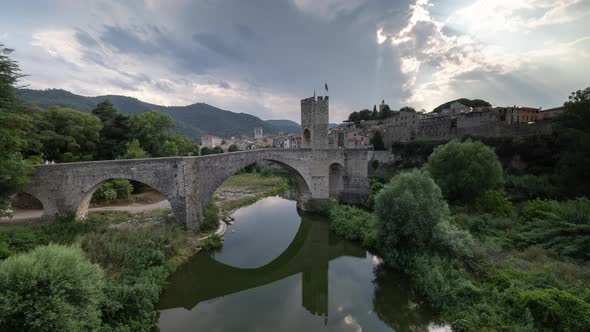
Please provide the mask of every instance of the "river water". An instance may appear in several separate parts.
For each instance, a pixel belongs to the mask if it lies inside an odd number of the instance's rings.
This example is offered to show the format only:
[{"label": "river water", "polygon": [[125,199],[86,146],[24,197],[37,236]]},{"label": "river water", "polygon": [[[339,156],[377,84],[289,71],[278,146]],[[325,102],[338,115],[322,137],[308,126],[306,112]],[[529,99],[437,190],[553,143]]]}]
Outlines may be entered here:
[{"label": "river water", "polygon": [[361,331],[448,331],[423,301],[409,289],[403,276],[382,268],[377,257],[366,251],[358,244],[342,239],[330,232],[327,220],[321,216],[304,214],[297,210],[295,201],[279,197],[269,197],[234,212],[236,223],[228,227],[223,248],[213,253],[202,252],[196,255],[174,273],[158,304],[159,314],[158,328],[162,331]]}]

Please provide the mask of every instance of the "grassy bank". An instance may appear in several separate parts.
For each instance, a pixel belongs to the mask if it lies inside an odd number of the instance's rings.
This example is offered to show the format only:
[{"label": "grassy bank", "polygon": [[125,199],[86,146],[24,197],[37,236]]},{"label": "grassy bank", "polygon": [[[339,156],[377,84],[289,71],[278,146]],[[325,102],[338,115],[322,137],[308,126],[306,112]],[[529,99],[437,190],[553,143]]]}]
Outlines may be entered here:
[{"label": "grassy bank", "polygon": [[[14,260],[36,248],[40,248],[51,243],[81,248],[85,257],[104,271],[104,283],[95,291],[101,294],[97,306],[99,321],[93,328],[104,330],[121,330],[150,331],[156,322],[156,312],[155,307],[161,290],[169,274],[187,257],[195,251],[194,234],[186,231],[178,224],[161,219],[162,211],[157,211],[151,214],[133,215],[134,222],[112,223],[126,218],[125,214],[109,212],[91,216],[86,221],[77,221],[72,218],[62,218],[53,223],[22,226],[12,226],[0,227],[0,258],[7,259],[12,256]],[[3,289],[0,299],[4,299],[6,311],[0,315],[0,326],[17,326],[24,329],[30,329],[29,320],[24,320],[17,315],[19,311],[11,311],[16,305],[2,297],[11,290]],[[55,315],[60,313],[60,308],[45,308],[41,306],[33,310],[37,320],[43,321],[49,326],[65,328],[67,319],[75,320],[75,317],[63,318],[64,322],[60,323]],[[31,293],[28,303],[35,304],[37,293]],[[37,330],[46,330],[42,326]]]}]

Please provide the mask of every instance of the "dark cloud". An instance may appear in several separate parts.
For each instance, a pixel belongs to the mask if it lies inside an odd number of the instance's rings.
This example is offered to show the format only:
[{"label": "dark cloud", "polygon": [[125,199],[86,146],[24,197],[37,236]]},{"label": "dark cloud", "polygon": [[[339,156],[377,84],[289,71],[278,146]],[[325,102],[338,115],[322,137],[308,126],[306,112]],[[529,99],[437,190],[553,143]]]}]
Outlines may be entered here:
[{"label": "dark cloud", "polygon": [[199,44],[204,47],[216,54],[219,55],[236,60],[241,61],[245,59],[245,54],[241,51],[242,49],[235,43],[228,43],[227,41],[223,40],[221,36],[210,33],[197,33],[193,35],[193,39]]}]

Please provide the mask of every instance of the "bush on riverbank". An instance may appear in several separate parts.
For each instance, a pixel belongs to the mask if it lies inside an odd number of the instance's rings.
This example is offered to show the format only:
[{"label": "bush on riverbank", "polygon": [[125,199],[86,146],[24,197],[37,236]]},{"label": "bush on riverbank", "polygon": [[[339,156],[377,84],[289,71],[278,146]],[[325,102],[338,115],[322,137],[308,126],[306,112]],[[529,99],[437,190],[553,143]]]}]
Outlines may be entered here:
[{"label": "bush on riverbank", "polygon": [[220,222],[219,209],[215,203],[215,199],[213,197],[209,202],[203,214],[203,221],[199,229],[200,231],[205,233],[217,230]]},{"label": "bush on riverbank", "polygon": [[478,141],[473,141],[469,139],[463,142],[454,140],[442,146],[438,146],[430,156],[425,167],[442,191],[445,197],[451,202],[473,203],[476,198],[482,193],[488,190],[493,190],[501,188],[503,184],[503,174],[502,167],[493,149]]},{"label": "bush on riverbank", "polygon": [[222,247],[223,245],[223,238],[218,235],[214,234],[199,243],[199,247],[204,250],[207,251],[217,249]]},{"label": "bush on riverbank", "polygon": [[23,331],[27,330],[42,331],[71,331],[94,330],[98,329],[101,322],[100,305],[104,300],[103,288],[104,284],[104,273],[99,265],[91,263],[78,246],[47,245],[49,246],[40,246],[29,252],[12,256],[0,263],[0,330],[7,331]]},{"label": "bush on riverbank", "polygon": [[93,195],[91,202],[96,203],[107,204],[115,200],[125,200],[129,198],[133,188],[129,180],[123,179],[113,179],[107,181],[100,185]]},{"label": "bush on riverbank", "polygon": [[449,223],[450,212],[439,188],[426,171],[414,170],[395,176],[376,197],[375,212],[377,220],[376,228],[377,246],[382,257],[387,265],[404,270],[412,265],[416,256],[428,253],[447,253],[451,255],[470,256],[472,240],[470,235]]},{"label": "bush on riverbank", "polygon": [[362,242],[365,247],[373,248],[375,245],[375,223],[374,216],[370,213],[364,210],[344,205],[336,205],[331,208],[329,213],[330,229],[338,235],[348,240],[358,241]]},{"label": "bush on riverbank", "polygon": [[185,245],[186,233],[181,226],[173,224],[165,224],[154,226],[135,228],[108,229],[101,232],[94,232],[86,234],[80,239],[81,246],[93,262],[100,264],[107,272],[109,277],[105,288],[106,299],[101,306],[104,327],[109,329],[118,330],[128,328],[132,330],[149,330],[156,320],[156,312],[155,308],[163,285],[173,267],[172,262],[173,258],[179,255]]},{"label": "bush on riverbank", "polygon": [[[100,329],[113,330],[150,331],[156,320],[156,312],[155,308],[161,289],[167,277],[179,261],[179,257],[186,255],[189,247],[186,240],[189,235],[181,226],[173,223],[148,224],[125,224],[110,228],[104,220],[91,219],[84,221],[77,221],[70,218],[62,218],[54,223],[0,227],[0,243],[9,249],[5,256],[9,256],[8,261],[15,255],[49,243],[80,244],[85,255],[94,263],[99,264],[106,273],[106,281],[102,284],[97,284],[103,295],[98,305]],[[38,310],[30,310],[31,313],[40,312],[44,306],[40,306]],[[93,328],[81,328],[72,330],[90,330]],[[59,328],[54,329],[49,324],[50,330],[64,330]]]}]

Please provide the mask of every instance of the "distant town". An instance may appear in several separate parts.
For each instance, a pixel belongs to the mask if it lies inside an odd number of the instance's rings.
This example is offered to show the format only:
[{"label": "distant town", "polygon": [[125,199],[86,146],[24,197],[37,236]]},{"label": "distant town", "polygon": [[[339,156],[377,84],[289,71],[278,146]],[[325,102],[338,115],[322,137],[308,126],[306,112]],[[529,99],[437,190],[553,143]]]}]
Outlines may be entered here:
[{"label": "distant town", "polygon": [[[550,135],[552,131],[551,119],[564,112],[564,106],[548,109],[515,106],[503,107],[482,106],[478,107],[469,107],[459,102],[453,102],[446,108],[428,113],[407,107],[397,110],[391,110],[389,105],[383,100],[379,106],[374,106],[373,113],[386,115],[375,116],[371,119],[350,119],[335,127],[329,129],[329,148],[391,149],[392,144],[418,141],[429,142],[446,141],[456,138],[469,137],[509,137],[543,135]],[[224,138],[212,135],[201,136],[202,147],[212,149],[216,147],[228,152],[264,148],[298,149],[303,147],[302,134],[289,133],[265,134],[262,128],[255,128],[253,137],[246,136]],[[375,136],[379,136],[379,143],[375,144]]]}]

